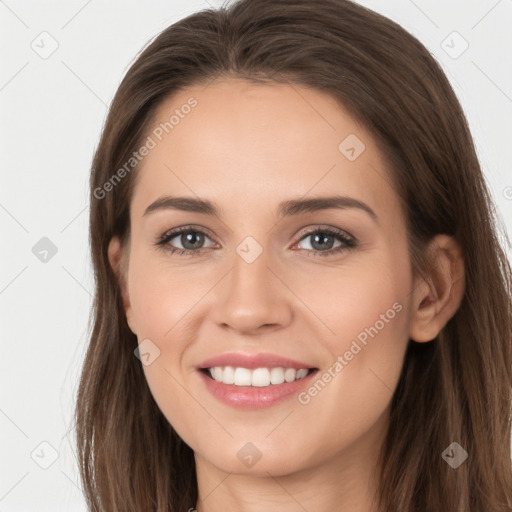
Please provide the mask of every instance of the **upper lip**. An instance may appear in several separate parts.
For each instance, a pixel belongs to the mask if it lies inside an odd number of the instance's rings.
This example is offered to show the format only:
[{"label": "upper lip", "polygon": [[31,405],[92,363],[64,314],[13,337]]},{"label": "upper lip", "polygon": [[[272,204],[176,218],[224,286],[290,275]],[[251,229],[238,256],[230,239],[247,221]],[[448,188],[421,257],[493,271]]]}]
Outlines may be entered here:
[{"label": "upper lip", "polygon": [[306,369],[314,368],[313,365],[277,355],[268,353],[261,353],[249,355],[238,353],[228,353],[209,358],[198,365],[198,369],[229,366],[234,367],[240,367],[249,369],[281,367],[285,368]]}]

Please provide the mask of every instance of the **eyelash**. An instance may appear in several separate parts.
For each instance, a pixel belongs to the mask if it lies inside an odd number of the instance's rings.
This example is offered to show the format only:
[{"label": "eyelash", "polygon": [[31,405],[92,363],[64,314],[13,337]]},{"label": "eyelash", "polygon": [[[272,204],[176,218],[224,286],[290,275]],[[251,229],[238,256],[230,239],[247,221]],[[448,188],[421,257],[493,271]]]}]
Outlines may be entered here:
[{"label": "eyelash", "polygon": [[[313,253],[313,257],[324,257],[331,256],[356,247],[357,243],[355,238],[346,234],[342,231],[334,228],[318,228],[303,234],[297,243],[310,236],[316,234],[326,234],[331,235],[339,239],[345,246],[340,246],[334,249],[324,251],[301,249]],[[191,226],[185,226],[164,234],[155,244],[155,245],[164,249],[172,254],[196,256],[200,254],[204,248],[194,250],[190,249],[184,249],[169,247],[165,247],[170,240],[183,233],[192,233],[205,235],[210,238],[206,232],[200,229],[194,228]]]}]

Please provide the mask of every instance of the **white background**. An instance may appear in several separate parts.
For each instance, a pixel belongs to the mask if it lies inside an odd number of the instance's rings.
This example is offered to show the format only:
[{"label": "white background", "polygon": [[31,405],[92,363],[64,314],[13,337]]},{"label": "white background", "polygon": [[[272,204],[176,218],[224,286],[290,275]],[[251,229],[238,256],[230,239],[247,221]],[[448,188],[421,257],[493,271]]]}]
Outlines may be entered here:
[{"label": "white background", "polygon": [[[154,0],[149,2],[92,0],[54,1],[48,2],[0,0],[0,115],[1,139],[0,225],[2,232],[0,279],[1,343],[0,396],[0,512],[31,511],[85,511],[74,454],[72,414],[79,373],[87,340],[86,331],[93,287],[88,248],[88,179],[89,167],[111,99],[124,74],[141,49],[164,28],[188,14],[221,3],[216,1]],[[512,51],[512,0],[447,1],[397,0],[386,1],[366,0],[359,2],[395,20],[422,41],[443,66],[466,112],[489,186],[510,237],[512,233],[512,151],[511,147],[512,77],[510,58]],[[453,59],[443,48],[443,41],[456,30],[470,45],[460,57]],[[43,60],[30,46],[40,43],[43,30],[59,43],[55,53]],[[45,236],[57,247],[57,253],[44,264],[32,252],[33,246]],[[39,466],[52,462],[52,446],[58,456],[46,470]],[[446,41],[458,51],[463,40]],[[45,48],[50,48],[51,39],[46,39]]]}]

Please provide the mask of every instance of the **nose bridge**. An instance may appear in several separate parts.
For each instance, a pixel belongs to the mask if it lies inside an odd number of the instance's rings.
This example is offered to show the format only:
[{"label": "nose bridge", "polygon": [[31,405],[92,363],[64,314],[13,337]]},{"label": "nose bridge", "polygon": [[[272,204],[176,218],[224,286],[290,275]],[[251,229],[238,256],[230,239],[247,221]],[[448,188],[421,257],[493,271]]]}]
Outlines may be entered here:
[{"label": "nose bridge", "polygon": [[253,236],[247,236],[235,249],[236,254],[233,259],[232,281],[232,285],[236,287],[244,290],[248,293],[259,292],[263,291],[268,288],[269,281],[271,273],[269,269],[271,262],[271,256],[269,247],[259,243]]},{"label": "nose bridge", "polygon": [[235,253],[232,260],[232,269],[226,277],[226,282],[218,296],[217,313],[217,319],[219,323],[226,324],[237,330],[253,330],[263,325],[278,325],[288,322],[290,313],[285,287],[281,281],[274,275],[273,264],[273,259],[269,248],[259,243],[254,237],[248,236],[235,249]]}]

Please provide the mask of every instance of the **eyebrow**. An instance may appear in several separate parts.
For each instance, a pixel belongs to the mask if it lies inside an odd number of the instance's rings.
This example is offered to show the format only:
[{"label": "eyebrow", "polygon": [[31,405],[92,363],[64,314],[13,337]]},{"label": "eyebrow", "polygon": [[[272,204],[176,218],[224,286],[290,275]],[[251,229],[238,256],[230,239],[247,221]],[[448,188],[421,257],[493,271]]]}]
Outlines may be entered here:
[{"label": "eyebrow", "polygon": [[[376,222],[378,222],[378,217],[372,208],[365,203],[357,199],[346,196],[329,196],[327,197],[319,197],[292,199],[281,202],[278,206],[277,214],[279,218],[293,216],[305,213],[310,213],[330,209],[343,209],[356,208],[365,212]],[[200,213],[213,216],[219,216],[220,210],[214,203],[206,199],[188,197],[162,196],[149,205],[144,212],[143,217],[157,211],[171,209],[190,212]]]}]

